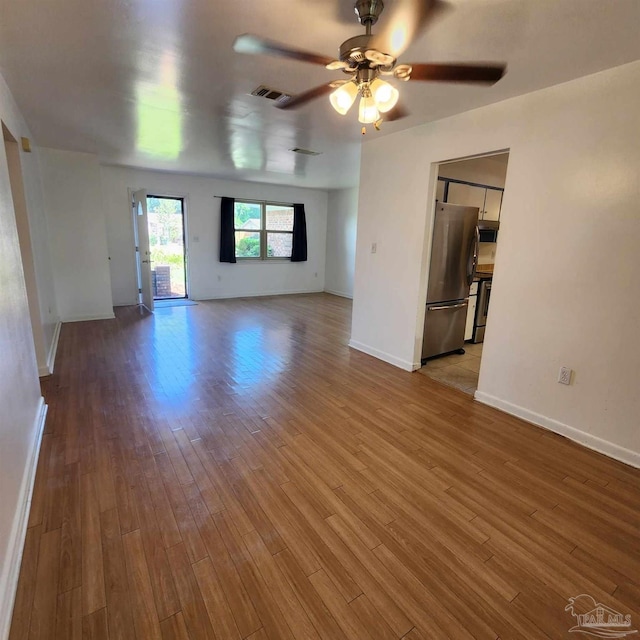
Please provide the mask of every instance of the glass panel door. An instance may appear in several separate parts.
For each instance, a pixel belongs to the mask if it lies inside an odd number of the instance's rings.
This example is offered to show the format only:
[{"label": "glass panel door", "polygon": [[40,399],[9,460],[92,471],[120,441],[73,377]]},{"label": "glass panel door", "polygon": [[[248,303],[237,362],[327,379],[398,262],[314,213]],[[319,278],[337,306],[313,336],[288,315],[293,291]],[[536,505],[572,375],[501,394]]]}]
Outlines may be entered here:
[{"label": "glass panel door", "polygon": [[184,216],[184,202],[182,198],[158,196],[148,196],[147,201],[149,237],[151,260],[153,296],[155,300],[182,298],[187,298]]}]

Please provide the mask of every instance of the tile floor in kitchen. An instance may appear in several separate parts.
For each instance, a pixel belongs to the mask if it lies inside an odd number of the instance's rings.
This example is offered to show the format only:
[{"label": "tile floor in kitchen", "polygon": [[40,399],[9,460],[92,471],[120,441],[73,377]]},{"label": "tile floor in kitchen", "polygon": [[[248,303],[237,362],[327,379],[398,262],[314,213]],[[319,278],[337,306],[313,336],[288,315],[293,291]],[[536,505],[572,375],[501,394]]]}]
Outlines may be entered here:
[{"label": "tile floor in kitchen", "polygon": [[430,360],[419,370],[420,373],[445,384],[459,389],[473,395],[477,388],[481,357],[483,344],[464,343],[465,354],[453,354]]}]

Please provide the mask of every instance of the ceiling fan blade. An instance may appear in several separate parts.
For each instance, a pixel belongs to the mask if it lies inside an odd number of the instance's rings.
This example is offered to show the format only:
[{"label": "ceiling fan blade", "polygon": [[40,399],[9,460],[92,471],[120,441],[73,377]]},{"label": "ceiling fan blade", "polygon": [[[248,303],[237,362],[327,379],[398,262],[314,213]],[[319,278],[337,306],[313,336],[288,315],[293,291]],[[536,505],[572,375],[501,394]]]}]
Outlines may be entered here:
[{"label": "ceiling fan blade", "polygon": [[410,75],[410,80],[434,81],[462,83],[471,83],[494,84],[503,76],[506,70],[506,65],[502,64],[489,65],[477,64],[429,64],[418,63],[414,64],[409,64],[412,68]]},{"label": "ceiling fan blade", "polygon": [[331,92],[335,89],[335,83],[331,82],[323,85],[318,86],[307,91],[292,97],[289,101],[282,103],[276,103],[276,107],[285,110],[298,108],[311,101]]},{"label": "ceiling fan blade", "polygon": [[441,0],[396,0],[390,15],[380,17],[380,31],[372,37],[369,47],[390,55],[397,59],[418,36],[432,19],[449,8],[447,4]]},{"label": "ceiling fan blade", "polygon": [[287,45],[273,41],[251,34],[244,34],[239,36],[235,39],[233,47],[236,52],[245,54],[262,55],[271,55],[325,66],[335,61],[333,58],[310,52],[293,48]]}]

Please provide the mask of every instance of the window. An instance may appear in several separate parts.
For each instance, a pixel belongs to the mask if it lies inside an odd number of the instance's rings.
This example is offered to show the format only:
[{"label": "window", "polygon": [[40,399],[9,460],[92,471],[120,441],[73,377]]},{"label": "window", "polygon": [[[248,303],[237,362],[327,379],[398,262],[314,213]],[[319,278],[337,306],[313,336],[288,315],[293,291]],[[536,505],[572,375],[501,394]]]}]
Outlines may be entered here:
[{"label": "window", "polygon": [[272,259],[287,259],[291,258],[293,236],[294,205],[251,201],[235,201],[234,208],[234,229],[236,258],[261,260]]}]

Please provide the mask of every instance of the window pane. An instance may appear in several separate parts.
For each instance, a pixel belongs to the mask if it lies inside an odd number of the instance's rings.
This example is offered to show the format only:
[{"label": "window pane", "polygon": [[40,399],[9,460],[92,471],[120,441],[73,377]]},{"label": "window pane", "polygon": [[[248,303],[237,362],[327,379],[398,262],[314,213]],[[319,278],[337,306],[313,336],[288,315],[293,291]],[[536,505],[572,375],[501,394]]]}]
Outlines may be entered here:
[{"label": "window pane", "polygon": [[267,235],[267,257],[277,257],[290,258],[292,249],[292,239],[293,237],[291,233],[275,233],[269,232]]},{"label": "window pane", "polygon": [[261,205],[256,203],[235,202],[234,207],[234,225],[236,229],[259,230],[261,227]]},{"label": "window pane", "polygon": [[253,257],[260,258],[260,232],[255,232],[235,231],[235,244],[236,258]]},{"label": "window pane", "polygon": [[273,231],[293,231],[293,207],[281,205],[266,205],[266,229]]}]

